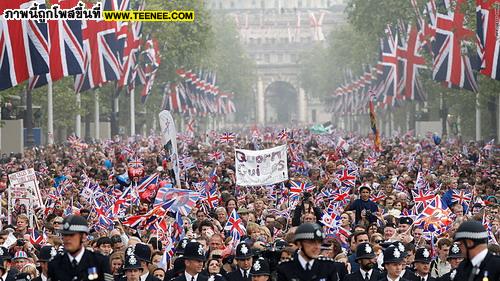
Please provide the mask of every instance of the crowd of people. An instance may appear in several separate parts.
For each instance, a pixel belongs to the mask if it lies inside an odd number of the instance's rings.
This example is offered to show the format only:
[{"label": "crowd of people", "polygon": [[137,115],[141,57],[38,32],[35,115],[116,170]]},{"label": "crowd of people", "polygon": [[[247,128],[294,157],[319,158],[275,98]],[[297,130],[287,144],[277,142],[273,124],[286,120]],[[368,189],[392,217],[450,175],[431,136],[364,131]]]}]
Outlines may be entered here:
[{"label": "crowd of people", "polygon": [[[381,147],[374,147],[372,138],[338,131],[316,134],[307,129],[280,130],[253,127],[234,131],[234,139],[215,132],[194,136],[178,134],[178,157],[171,157],[172,150],[163,145],[160,136],[122,138],[86,143],[76,138],[69,139],[66,143],[29,149],[22,155],[3,155],[0,163],[2,202],[2,229],[0,233],[0,280],[154,280],[299,280],[374,281],[378,280],[403,281],[467,280],[500,281],[500,245],[500,188],[498,148],[492,143],[467,142],[435,135],[416,137],[410,133],[383,139]],[[234,148],[259,150],[273,147],[287,143],[289,180],[267,186],[240,186],[236,184],[239,171],[235,167]],[[7,210],[9,179],[7,175],[30,168],[35,169],[44,205],[30,208],[15,202],[12,210]],[[167,205],[157,204],[160,189],[167,187],[195,191],[202,195],[196,202]],[[177,178],[171,162],[179,158],[180,172]]]}]

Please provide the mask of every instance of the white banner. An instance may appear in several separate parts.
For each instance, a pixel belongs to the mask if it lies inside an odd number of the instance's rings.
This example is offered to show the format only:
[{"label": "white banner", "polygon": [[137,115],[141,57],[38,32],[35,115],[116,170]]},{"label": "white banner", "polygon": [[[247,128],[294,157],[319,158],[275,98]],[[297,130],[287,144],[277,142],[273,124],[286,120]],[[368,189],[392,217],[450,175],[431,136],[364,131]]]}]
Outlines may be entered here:
[{"label": "white banner", "polygon": [[236,184],[242,186],[255,186],[268,185],[282,182],[288,179],[287,160],[287,145],[283,145],[274,148],[255,151],[249,150],[235,149]]},{"label": "white banner", "polygon": [[30,167],[30,169],[25,170],[14,173],[8,175],[9,181],[8,194],[9,192],[8,216],[9,224],[11,220],[12,208],[16,208],[17,213],[25,213],[30,219],[30,226],[32,226],[32,220],[33,208],[43,207],[43,201],[38,187],[38,183],[34,169]]},{"label": "white banner", "polygon": [[170,156],[173,170],[175,175],[175,180],[178,187],[180,187],[180,170],[179,166],[176,136],[177,135],[174,121],[172,116],[170,112],[166,110],[164,110],[159,114],[159,118],[162,135],[162,143],[165,147],[166,151]]}]

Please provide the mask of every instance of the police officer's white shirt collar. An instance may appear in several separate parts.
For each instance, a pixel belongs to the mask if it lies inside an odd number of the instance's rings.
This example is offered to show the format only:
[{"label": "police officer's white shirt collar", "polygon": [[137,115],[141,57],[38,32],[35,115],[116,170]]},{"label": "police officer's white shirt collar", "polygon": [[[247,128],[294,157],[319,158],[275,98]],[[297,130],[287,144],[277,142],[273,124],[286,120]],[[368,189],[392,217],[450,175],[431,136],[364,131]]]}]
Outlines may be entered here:
[{"label": "police officer's white shirt collar", "polygon": [[485,258],[489,250],[485,249],[479,253],[473,258],[471,260],[472,265],[475,266],[479,266]]},{"label": "police officer's white shirt collar", "polygon": [[74,261],[72,260],[76,260],[77,264],[79,264],[82,258],[85,251],[85,247],[82,247],[76,256],[73,257],[70,253],[67,253],[68,256],[71,263]]},{"label": "police officer's white shirt collar", "polygon": [[[244,277],[249,277],[250,275],[250,269],[245,270],[241,268],[239,268],[240,270],[241,275]],[[247,273],[245,276],[245,272]]]},{"label": "police officer's white shirt collar", "polygon": [[1,276],[2,280],[7,280],[6,277],[7,279],[8,272],[6,269],[4,275]]},{"label": "police officer's white shirt collar", "polygon": [[397,279],[392,279],[391,277],[387,276],[387,280],[390,281],[398,281],[402,278],[400,277],[395,278]]},{"label": "police officer's white shirt collar", "polygon": [[47,277],[42,273],[40,275],[41,280],[43,281],[47,281]]},{"label": "police officer's white shirt collar", "polygon": [[310,267],[309,266],[310,270],[313,266],[315,260],[313,259],[308,262],[308,260],[307,262],[303,256],[302,258],[301,251],[299,251],[297,255],[298,257],[299,262],[304,270],[306,270],[306,264],[309,263]]},{"label": "police officer's white shirt collar", "polygon": [[141,275],[140,278],[141,281],[145,281],[147,278],[149,274],[149,271],[147,271]]},{"label": "police officer's white shirt collar", "polygon": [[368,278],[370,279],[373,272],[373,269],[371,269],[368,271],[364,271],[364,270],[360,268],[360,271],[363,278],[365,278],[367,272],[368,274]]},{"label": "police officer's white shirt collar", "polygon": [[428,274],[424,276],[423,276],[416,274],[419,279],[422,280],[423,279],[424,280],[428,280],[429,274]]},{"label": "police officer's white shirt collar", "polygon": [[403,277],[406,271],[406,269],[403,269],[401,272],[400,277]]},{"label": "police officer's white shirt collar", "polygon": [[188,274],[186,270],[184,273],[187,281],[191,281],[192,279],[192,277],[194,277],[194,280],[197,280],[198,274],[197,272],[197,274],[193,276],[189,274],[189,272]]}]

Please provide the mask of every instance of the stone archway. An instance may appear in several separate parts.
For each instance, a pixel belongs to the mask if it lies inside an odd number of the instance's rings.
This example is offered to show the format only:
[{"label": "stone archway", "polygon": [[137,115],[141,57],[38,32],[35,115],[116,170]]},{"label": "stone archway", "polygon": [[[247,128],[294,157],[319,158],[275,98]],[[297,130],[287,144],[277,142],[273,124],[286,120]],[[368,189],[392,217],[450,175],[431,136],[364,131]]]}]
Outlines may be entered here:
[{"label": "stone archway", "polygon": [[[294,125],[306,123],[307,121],[307,100],[305,92],[299,85],[298,80],[296,76],[271,75],[267,75],[258,76],[257,86],[256,107],[256,117],[257,123],[263,125],[269,123],[274,123],[279,120],[282,121],[277,123],[288,123],[293,121]],[[284,112],[285,105],[288,105],[289,112]]]},{"label": "stone archway", "polygon": [[265,88],[265,120],[266,124],[284,124],[298,121],[297,106],[298,108],[298,91],[291,83],[284,81],[273,81]]}]

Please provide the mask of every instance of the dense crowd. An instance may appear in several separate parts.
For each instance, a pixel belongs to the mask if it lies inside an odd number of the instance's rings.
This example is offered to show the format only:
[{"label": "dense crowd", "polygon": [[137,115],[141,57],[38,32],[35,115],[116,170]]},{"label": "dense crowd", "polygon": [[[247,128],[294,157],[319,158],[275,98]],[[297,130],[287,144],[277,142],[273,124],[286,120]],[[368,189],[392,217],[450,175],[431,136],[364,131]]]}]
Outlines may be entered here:
[{"label": "dense crowd", "polygon": [[[2,229],[0,233],[1,280],[47,279],[56,280],[97,280],[175,280],[237,280],[321,280],[321,274],[336,272],[323,280],[377,280],[384,276],[393,281],[391,264],[399,264],[401,280],[432,281],[436,278],[449,278],[450,274],[467,255],[457,237],[464,222],[478,221],[487,234],[488,252],[499,256],[500,222],[500,187],[498,148],[492,143],[467,142],[435,135],[419,138],[407,134],[383,139],[381,148],[374,147],[372,138],[337,131],[315,134],[306,129],[279,131],[269,128],[235,130],[235,139],[221,138],[219,133],[212,132],[199,136],[178,135],[180,174],[175,178],[170,150],[164,147],[159,136],[120,138],[99,142],[84,142],[73,137],[63,144],[27,149],[23,155],[3,155],[0,163],[2,202]],[[289,181],[267,186],[238,186],[234,155],[234,148],[257,150],[273,147],[287,143]],[[29,168],[35,168],[44,205],[30,208],[16,201],[8,219],[7,201],[8,174]],[[205,195],[192,204],[185,202],[175,208],[156,204],[159,190],[166,187],[188,189]],[[61,260],[79,242],[90,252],[103,254],[92,260],[98,266],[81,269],[78,264],[66,273],[74,276],[67,279],[63,269],[54,265],[58,262],[82,262],[76,258]],[[286,268],[294,258],[302,263],[305,275]],[[380,270],[380,278],[373,274],[374,270]],[[322,272],[314,275],[307,270]],[[29,226],[30,216],[35,223]],[[80,232],[79,240],[73,236]]]}]

